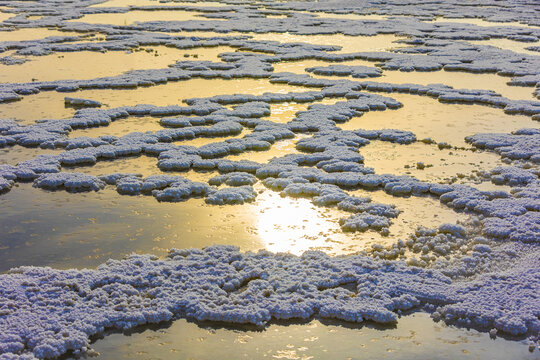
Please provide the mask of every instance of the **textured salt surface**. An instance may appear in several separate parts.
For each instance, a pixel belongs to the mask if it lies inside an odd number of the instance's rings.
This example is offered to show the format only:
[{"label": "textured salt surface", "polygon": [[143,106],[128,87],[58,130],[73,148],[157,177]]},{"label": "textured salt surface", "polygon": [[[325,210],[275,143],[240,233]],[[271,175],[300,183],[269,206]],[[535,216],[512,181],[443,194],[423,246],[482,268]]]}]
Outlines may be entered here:
[{"label": "textured salt surface", "polygon": [[[154,204],[147,217],[156,216],[160,207],[185,206],[197,224],[185,224],[197,234],[202,228],[196,209],[217,207],[228,216],[232,207],[259,211],[254,227],[261,244],[242,243],[242,250],[286,250],[292,253],[242,252],[236,247],[220,245],[197,249],[171,250],[165,258],[152,255],[131,255],[121,260],[102,261],[105,256],[121,254],[122,249],[91,249],[104,241],[103,236],[85,242],[94,269],[64,270],[32,266],[12,268],[0,276],[0,358],[47,358],[88,353],[90,338],[111,329],[126,330],[141,325],[183,318],[260,326],[279,320],[336,319],[351,322],[395,323],[403,311],[425,310],[435,320],[512,336],[530,336],[534,353],[540,327],[539,218],[540,110],[540,57],[534,47],[540,37],[539,21],[525,3],[496,4],[445,2],[437,5],[372,2],[370,9],[348,2],[265,3],[260,9],[241,3],[197,7],[197,3],[115,2],[101,8],[98,1],[75,1],[61,7],[51,0],[34,4],[6,1],[4,12],[14,14],[2,22],[1,61],[2,67],[19,69],[0,85],[0,191],[10,210],[3,227],[7,228],[8,265],[39,265],[65,261],[50,253],[47,259],[16,260],[31,245],[49,241],[62,249],[79,236],[58,238],[31,225],[13,226],[28,209],[17,201],[32,203],[31,194],[49,194],[56,199],[131,199]],[[142,49],[167,47],[164,58],[151,67],[142,63],[133,68],[91,68],[37,79],[24,69],[41,68],[54,58],[58,66],[71,66],[79,55],[112,60]],[[466,18],[473,8],[477,18],[532,26],[479,26],[473,23],[427,22],[438,16]],[[124,248],[162,255],[174,242],[162,242],[154,232],[156,245],[128,246]],[[76,210],[89,225],[73,232],[87,235],[95,210]],[[72,215],[53,220],[68,233]],[[136,240],[146,234],[143,226],[128,230]],[[483,85],[475,86],[476,73],[490,74]],[[298,214],[305,226],[285,221]],[[280,239],[279,226],[285,226],[286,247]],[[345,255],[333,257],[310,248]],[[267,219],[283,216],[279,224]],[[324,219],[310,225],[308,218]],[[515,93],[507,85],[521,87]]]},{"label": "textured salt surface", "polygon": [[[152,323],[170,320],[176,314],[196,319],[260,325],[272,319],[309,318],[316,313],[322,317],[358,322],[368,319],[383,323],[395,322],[397,317],[393,310],[407,310],[423,302],[440,305],[434,313],[459,321],[468,321],[472,324],[497,328],[515,334],[538,328],[534,305],[526,306],[518,299],[511,301],[493,296],[501,292],[501,285],[494,278],[482,278],[470,284],[449,285],[450,279],[436,273],[398,264],[381,263],[362,257],[330,258],[322,253],[308,252],[301,257],[263,252],[255,254],[242,254],[230,247],[210,247],[204,250],[172,250],[168,259],[162,260],[149,256],[134,256],[122,261],[110,261],[95,270],[61,271],[44,268],[18,268],[1,277],[5,286],[1,296],[11,299],[6,311],[6,330],[2,335],[4,346],[12,352],[23,350],[28,343],[35,344],[32,348],[34,356],[41,357],[59,356],[66,351],[88,346],[88,336],[111,327],[125,329],[148,322]],[[503,288],[524,299],[535,295],[535,289],[526,284],[534,280],[534,274],[518,275],[523,264],[518,263],[514,269],[504,273],[506,282]],[[490,302],[482,305],[470,301],[470,292]],[[351,291],[341,288],[341,284],[353,284],[357,291]],[[507,309],[505,314],[493,309],[504,305]],[[60,312],[65,306],[73,308],[68,312]],[[30,321],[34,324],[29,332],[27,325]],[[529,257],[528,261],[539,261],[536,257]],[[475,316],[472,323],[468,316]]]}]

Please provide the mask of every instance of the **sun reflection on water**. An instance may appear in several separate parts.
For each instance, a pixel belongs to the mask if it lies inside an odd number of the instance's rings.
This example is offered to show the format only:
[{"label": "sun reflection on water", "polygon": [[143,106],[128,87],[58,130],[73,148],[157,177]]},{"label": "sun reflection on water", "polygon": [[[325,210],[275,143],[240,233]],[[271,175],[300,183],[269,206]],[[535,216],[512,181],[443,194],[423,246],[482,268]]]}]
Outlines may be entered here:
[{"label": "sun reflection on water", "polygon": [[267,250],[274,252],[289,252],[295,254],[300,254],[307,250],[328,248],[331,243],[331,238],[341,231],[335,217],[330,214],[330,210],[317,207],[307,199],[281,198],[276,192],[268,191],[260,195],[257,206],[259,212],[257,216],[256,225],[259,235]]}]

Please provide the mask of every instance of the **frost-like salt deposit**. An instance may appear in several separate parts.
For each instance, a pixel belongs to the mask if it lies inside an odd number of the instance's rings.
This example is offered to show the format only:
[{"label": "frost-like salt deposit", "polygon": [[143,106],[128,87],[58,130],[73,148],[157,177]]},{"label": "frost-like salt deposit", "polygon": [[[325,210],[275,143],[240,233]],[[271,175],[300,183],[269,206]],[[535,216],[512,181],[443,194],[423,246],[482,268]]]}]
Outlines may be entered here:
[{"label": "frost-like salt deposit", "polygon": [[492,150],[498,153],[503,157],[513,160],[528,160],[536,163],[540,163],[540,129],[521,129],[511,134],[477,134],[466,138],[467,141],[479,148]]},{"label": "frost-like salt deposit", "polygon": [[[13,354],[41,358],[57,357],[70,350],[77,352],[88,348],[90,335],[100,333],[106,328],[128,329],[141,324],[165,321],[178,316],[196,319],[263,325],[271,319],[308,319],[315,315],[355,322],[367,320],[383,323],[398,321],[396,311],[412,309],[426,303],[439,306],[435,313],[444,319],[491,327],[507,333],[519,334],[531,330],[538,331],[540,324],[537,317],[536,295],[539,289],[534,273],[523,269],[538,261],[538,254],[526,256],[514,269],[481,278],[471,283],[452,283],[450,279],[436,271],[407,266],[399,262],[378,261],[364,256],[329,257],[321,252],[307,252],[301,256],[263,252],[242,254],[234,247],[217,246],[199,250],[172,250],[168,258],[163,260],[147,255],[133,255],[122,261],[111,260],[94,270],[73,270],[61,271],[48,268],[20,267],[0,276],[4,285],[0,292],[2,316],[0,341],[3,357]],[[341,285],[352,285],[353,290],[347,290]],[[503,305],[507,311],[499,310]]]},{"label": "frost-like salt deposit", "polygon": [[34,186],[46,189],[54,190],[64,188],[69,191],[88,191],[93,190],[97,191],[106,185],[96,177],[88,175],[76,173],[52,173],[50,174],[44,174],[39,176],[34,182]]},{"label": "frost-like salt deposit", "polygon": [[365,66],[357,66],[335,65],[331,65],[326,67],[317,67],[307,68],[306,71],[317,75],[334,76],[351,76],[354,78],[359,78],[378,77],[382,75],[382,71],[377,68],[373,68]]},{"label": "frost-like salt deposit", "polygon": [[[224,46],[238,51],[221,53],[218,61],[180,60],[164,68],[128,71],[119,75],[86,80],[76,79],[0,84],[0,107],[48,91],[67,93],[64,102],[75,114],[63,119],[41,119],[27,126],[13,119],[0,119],[0,148],[9,151],[14,145],[58,150],[13,165],[0,165],[0,193],[18,191],[16,182],[32,182],[37,188],[75,192],[99,191],[110,185],[121,195],[151,195],[159,201],[176,202],[202,197],[208,205],[237,205],[256,201],[259,184],[284,196],[306,198],[318,206],[336,208],[350,214],[339,221],[342,231],[375,231],[388,236],[389,244],[375,244],[363,254],[336,258],[314,251],[300,256],[267,253],[241,253],[236,248],[219,246],[198,250],[172,250],[167,260],[148,255],[133,255],[123,261],[111,260],[94,270],[60,270],[32,267],[15,268],[0,277],[0,359],[58,357],[71,350],[76,354],[87,351],[90,337],[109,328],[125,329],[180,317],[262,325],[273,319],[306,319],[316,316],[356,322],[367,320],[384,323],[397,321],[399,311],[424,308],[433,311],[433,319],[504,333],[538,335],[540,279],[538,270],[540,235],[540,130],[531,127],[505,133],[468,134],[466,140],[474,151],[495,151],[506,165],[484,170],[479,177],[511,190],[481,190],[472,184],[440,184],[392,174],[379,174],[363,164],[362,146],[383,141],[405,148],[418,140],[408,128],[389,129],[381,122],[379,130],[342,130],[336,125],[375,111],[391,111],[406,105],[392,98],[392,92],[428,96],[443,102],[496,107],[505,112],[540,120],[540,101],[509,99],[491,90],[456,89],[444,84],[396,84],[383,82],[385,71],[457,71],[508,76],[510,85],[527,87],[540,100],[540,55],[534,55],[540,35],[538,18],[525,2],[498,3],[445,1],[437,4],[372,1],[368,10],[361,2],[266,2],[255,8],[241,2],[219,7],[180,4],[173,6],[89,7],[104,1],[73,1],[62,6],[51,0],[34,3],[8,1],[3,4],[14,16],[2,21],[0,32],[53,27],[67,34],[25,41],[0,41],[1,64],[15,67],[38,56],[85,51],[136,51],[146,46],[165,46],[183,50]],[[86,90],[142,88],[197,78],[224,80],[250,78],[304,87],[302,92],[223,95],[189,99],[167,106],[144,104],[112,108],[85,95]],[[419,228],[407,239],[392,239],[390,229],[401,209],[348,193],[357,189],[383,191],[395,197],[433,197],[450,208],[471,215],[468,224],[445,223],[436,229]],[[402,37],[392,51],[345,52],[339,45],[318,45],[311,36],[397,34]],[[128,25],[85,24],[83,15],[157,11],[200,11],[198,20],[141,22]],[[136,156],[155,157],[158,168],[153,176],[118,172],[94,176],[76,172],[77,167]],[[136,116],[153,117],[162,129],[116,136],[71,136],[72,130],[106,126]],[[331,100],[332,104],[311,104],[286,122],[268,121],[274,103],[310,103]],[[271,150],[285,141],[293,141],[296,152],[267,161],[235,160],[233,156]],[[489,21],[520,22],[531,26],[481,26],[466,23],[421,21],[437,17],[468,18],[473,8],[476,17]],[[316,60],[328,64],[307,68],[304,74],[275,72],[273,66],[282,61]],[[468,41],[502,39],[531,43],[527,54]],[[288,32],[306,38],[305,42],[262,41],[259,35]],[[195,182],[177,173],[164,175],[159,172],[218,171],[208,182]],[[181,145],[188,139],[239,136],[198,146]],[[390,15],[388,18],[372,19],[316,16],[322,14]],[[339,64],[355,60],[371,61],[373,66]],[[452,149],[455,144],[439,143],[439,147]],[[286,17],[267,17],[268,12]],[[416,166],[426,167],[421,158]]]},{"label": "frost-like salt deposit", "polygon": [[257,182],[257,178],[251,174],[243,172],[232,172],[226,174],[217,176],[210,179],[209,182],[210,185],[220,185],[224,184],[232,186],[252,185]]},{"label": "frost-like salt deposit", "polygon": [[214,192],[208,196],[205,200],[207,203],[216,205],[235,204],[241,204],[255,200],[257,194],[251,186],[247,185],[235,187],[228,187],[220,189]]},{"label": "frost-like salt deposit", "polygon": [[65,97],[65,103],[68,105],[80,107],[101,107],[102,104],[98,101],[87,99],[73,98],[69,97]]}]

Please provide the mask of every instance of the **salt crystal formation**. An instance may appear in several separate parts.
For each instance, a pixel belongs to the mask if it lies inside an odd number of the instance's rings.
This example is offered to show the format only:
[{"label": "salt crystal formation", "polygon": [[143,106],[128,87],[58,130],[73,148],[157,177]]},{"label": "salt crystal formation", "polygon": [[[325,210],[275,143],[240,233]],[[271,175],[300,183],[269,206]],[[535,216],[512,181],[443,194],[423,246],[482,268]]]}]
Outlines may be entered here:
[{"label": "salt crystal formation", "polygon": [[[14,69],[42,56],[72,52],[131,52],[146,47],[164,46],[181,50],[224,46],[238,50],[219,54],[220,61],[180,60],[164,68],[128,71],[118,75],[87,80],[69,79],[23,83],[0,83],[0,107],[47,92],[66,93],[64,105],[75,108],[73,116],[62,119],[42,119],[27,125],[15,119],[0,119],[0,148],[21,147],[59,150],[17,163],[0,165],[0,194],[16,190],[17,182],[32,182],[36,188],[74,192],[100,191],[109,185],[121,195],[146,195],[167,203],[202,197],[208,206],[238,204],[256,201],[258,184],[284,196],[308,198],[317,206],[335,208],[351,214],[338,221],[343,231],[374,231],[391,236],[390,225],[401,215],[398,207],[351,194],[352,190],[382,191],[394,197],[432,197],[451,209],[471,215],[466,223],[414,229],[408,239],[392,239],[389,245],[374,244],[360,255],[333,257],[310,251],[298,256],[265,252],[243,253],[234,247],[216,246],[203,249],[171,250],[166,260],[150,255],[133,255],[123,260],[110,260],[94,270],[58,270],[36,267],[19,267],[0,275],[0,359],[57,358],[69,352],[84,353],[89,349],[89,338],[110,328],[121,329],[180,318],[264,325],[272,319],[332,318],[354,322],[397,322],[400,310],[427,309],[434,319],[488,331],[492,337],[502,333],[537,337],[540,329],[540,179],[540,129],[529,127],[506,133],[467,134],[468,151],[492,152],[505,164],[485,171],[482,176],[501,190],[480,190],[473,182],[445,183],[422,181],[408,175],[380,174],[363,163],[362,148],[370,143],[389,142],[404,148],[418,142],[417,135],[407,129],[343,130],[338,126],[371,111],[389,111],[408,105],[391,97],[394,92],[430,97],[444,103],[495,107],[506,113],[540,121],[540,86],[540,54],[536,44],[540,38],[540,21],[531,3],[521,2],[449,1],[430,3],[371,1],[368,9],[360,2],[265,2],[256,8],[244,0],[217,7],[177,4],[173,6],[90,7],[104,0],[23,2],[6,0],[1,11],[14,15],[0,23],[0,34],[47,27],[70,33],[26,41],[0,41],[0,65]],[[112,108],[86,95],[88,90],[145,88],[194,79],[243,79],[263,79],[270,83],[305,87],[305,91],[282,93],[234,94],[185,99],[183,104],[164,106],[145,104]],[[509,99],[491,90],[459,89],[443,84],[385,83],[385,70],[412,72],[455,71],[509,76],[509,85],[531,87],[531,99]],[[340,46],[258,40],[253,34],[284,33],[299,35],[328,35],[373,36],[390,33],[401,37],[392,50],[345,52]],[[140,22],[129,25],[89,24],[80,19],[87,14],[124,14],[134,11],[196,11],[201,20]],[[156,175],[117,172],[96,176],[66,171],[65,167],[88,166],[135,156],[156,157]],[[151,116],[163,129],[116,136],[73,136],[74,130],[104,127],[131,117]],[[234,159],[234,155],[267,151],[284,141],[294,141],[296,151],[264,162]],[[273,104],[308,103],[308,107],[284,123],[269,120]],[[486,21],[518,22],[523,25],[486,26],[454,22],[430,22],[437,17],[469,18],[471,13]],[[309,67],[302,73],[275,72],[276,63],[307,60],[327,64]],[[474,42],[493,38],[532,44],[520,53]],[[220,172],[206,182],[197,182],[180,175],[163,175],[160,171],[188,172],[193,170]],[[199,146],[181,145],[187,139],[233,137]],[[331,14],[384,15],[380,20],[337,18]],[[371,61],[373,66],[339,64],[356,60]],[[207,31],[209,36],[190,36],[189,31]],[[440,149],[452,149],[452,144],[438,143]]]},{"label": "salt crystal formation", "polygon": [[[55,270],[48,268],[20,267],[0,276],[3,286],[0,290],[2,300],[2,357],[8,359],[13,354],[24,352],[23,357],[52,358],[71,350],[77,351],[88,347],[88,337],[107,328],[127,329],[141,324],[165,321],[181,316],[201,321],[208,320],[263,325],[271,319],[308,319],[315,315],[355,322],[370,320],[382,323],[397,322],[396,310],[407,310],[422,304],[438,305],[435,315],[450,319],[456,319],[469,324],[493,327],[502,331],[517,334],[539,329],[538,307],[526,300],[536,295],[536,290],[529,285],[537,279],[532,271],[521,271],[540,260],[537,255],[528,256],[513,269],[499,274],[505,281],[491,275],[471,282],[452,284],[451,279],[435,271],[411,267],[399,262],[379,261],[363,256],[330,257],[320,252],[306,252],[301,257],[266,252],[242,253],[235,247],[217,246],[199,250],[172,250],[166,260],[149,255],[133,255],[122,261],[110,260],[95,270]],[[502,291],[512,293],[511,299],[500,295]],[[343,285],[352,285],[352,290],[347,290]]]}]

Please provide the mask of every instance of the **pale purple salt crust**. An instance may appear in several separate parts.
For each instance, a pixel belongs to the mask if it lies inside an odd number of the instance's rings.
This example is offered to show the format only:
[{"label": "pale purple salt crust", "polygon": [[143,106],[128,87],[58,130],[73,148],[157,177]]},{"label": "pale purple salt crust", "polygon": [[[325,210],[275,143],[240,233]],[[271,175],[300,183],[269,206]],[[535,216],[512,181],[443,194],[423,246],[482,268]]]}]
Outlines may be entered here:
[{"label": "pale purple salt crust", "polygon": [[[285,196],[306,197],[319,206],[336,207],[352,215],[339,221],[344,231],[378,231],[385,235],[400,209],[347,194],[351,188],[379,189],[395,196],[433,196],[453,209],[471,214],[470,224],[445,224],[436,229],[418,229],[408,240],[398,240],[388,247],[376,244],[363,255],[331,258],[321,253],[309,252],[300,257],[271,253],[241,254],[234,248],[214,247],[203,250],[172,250],[169,260],[137,255],[123,261],[110,261],[96,270],[59,271],[46,268],[18,268],[0,276],[0,359],[56,357],[68,351],[85,352],[89,335],[102,333],[106,327],[123,328],[180,317],[262,325],[274,318],[332,317],[350,321],[395,322],[397,312],[424,304],[436,319],[514,334],[538,333],[540,280],[538,271],[540,231],[539,129],[522,129],[510,134],[477,134],[466,138],[473,146],[497,152],[510,166],[494,168],[486,176],[496,184],[512,186],[511,191],[481,191],[470,186],[429,183],[411,177],[377,173],[364,165],[360,149],[371,141],[389,141],[405,146],[416,141],[415,134],[398,129],[341,131],[336,125],[369,111],[395,109],[403,105],[392,98],[364,92],[402,92],[433,97],[442,102],[461,102],[498,107],[510,114],[523,114],[540,121],[540,102],[509,100],[492,91],[451,88],[442,84],[425,85],[343,80],[315,79],[306,74],[273,73],[273,63],[308,59],[337,62],[359,59],[377,62],[377,68],[349,67],[337,64],[307,70],[326,75],[379,76],[383,70],[418,71],[461,71],[511,76],[510,85],[536,87],[533,94],[540,98],[540,57],[465,42],[497,38],[534,43],[540,36],[540,29],[525,26],[484,27],[468,24],[423,22],[414,17],[397,17],[386,20],[351,20],[331,18],[331,13],[410,15],[427,19],[440,16],[467,18],[473,8],[477,17],[495,21],[519,21],[533,25],[540,23],[524,2],[508,2],[485,7],[485,2],[443,2],[435,8],[429,4],[373,3],[369,10],[348,1],[333,3],[286,2],[267,4],[264,10],[238,4],[215,8],[180,5],[174,9],[202,11],[201,21],[171,22],[156,21],[122,26],[66,22],[87,14],[161,10],[162,6],[119,8],[87,8],[102,1],[76,1],[61,7],[50,0],[29,4],[9,0],[4,4],[16,16],[3,22],[0,31],[49,26],[82,34],[19,42],[0,42],[0,53],[14,50],[14,55],[0,58],[3,65],[16,66],[28,57],[75,51],[128,51],[147,46],[168,46],[180,49],[220,46],[238,48],[238,52],[219,54],[222,62],[180,61],[164,69],[134,71],[106,78],[0,85],[0,102],[15,101],[43,91],[76,92],[87,89],[135,88],[197,78],[265,78],[272,82],[307,87],[313,91],[286,94],[226,95],[186,100],[187,106],[159,107],[145,104],[114,109],[80,109],[72,119],[39,121],[27,127],[11,120],[0,120],[0,148],[19,146],[64,149],[63,153],[39,156],[19,164],[0,165],[0,193],[9,191],[17,181],[34,181],[34,186],[51,190],[98,191],[108,184],[123,195],[148,194],[161,201],[180,201],[202,196],[210,204],[232,204],[255,200],[256,194],[251,185],[258,181]],[[338,46],[254,41],[248,37],[252,31],[306,34],[340,33],[350,35],[398,34],[408,36],[391,52],[336,53]],[[155,156],[162,171],[216,170],[222,173],[205,184],[178,176],[113,173],[100,176],[61,172],[61,167],[93,164],[128,156]],[[73,129],[108,125],[129,116],[154,116],[165,129],[152,133],[132,133],[125,136],[69,137]],[[281,140],[294,138],[296,133],[307,133],[312,136],[296,142],[298,153],[272,159],[268,164],[227,160],[222,157],[249,151],[265,151]],[[347,99],[332,105],[313,104],[284,125],[267,121],[271,103],[309,102],[338,97]],[[238,135],[247,127],[251,132],[246,136],[198,147],[175,145],[171,142],[207,137]],[[195,37],[151,32],[220,31],[224,36]],[[65,102],[71,106],[99,106],[99,101],[70,96]],[[287,14],[286,18],[274,19],[264,16],[267,11]],[[83,41],[96,33],[108,36],[105,41]],[[408,266],[395,260],[411,251]],[[246,32],[246,36],[226,36],[229,31]],[[25,18],[29,15],[45,17],[35,20]],[[341,286],[356,285],[356,292]]]},{"label": "pale purple salt crust", "polygon": [[495,151],[503,157],[513,160],[526,160],[537,164],[540,163],[540,129],[521,129],[511,134],[479,134],[466,137],[467,141],[476,147],[483,149],[487,149]]},{"label": "pale purple salt crust", "polygon": [[[330,257],[320,252],[307,252],[299,257],[287,254],[259,253],[240,253],[236,247],[216,246],[200,250],[171,250],[168,258],[162,260],[150,255],[133,255],[122,261],[111,260],[94,270],[55,270],[48,268],[24,267],[13,269],[0,277],[0,359],[57,357],[69,351],[85,351],[89,345],[89,337],[110,328],[127,329],[146,323],[155,323],[181,317],[202,321],[206,320],[263,325],[272,319],[308,319],[314,316],[357,322],[368,320],[385,323],[398,321],[396,311],[417,308],[421,304],[437,305],[436,316],[464,324],[495,328],[514,335],[540,330],[538,315],[539,271],[532,266],[540,260],[537,251],[522,258],[513,269],[486,275],[472,282],[452,283],[450,279],[436,271],[407,266],[400,262],[379,261],[363,256]],[[352,286],[352,292],[342,285]]]}]

